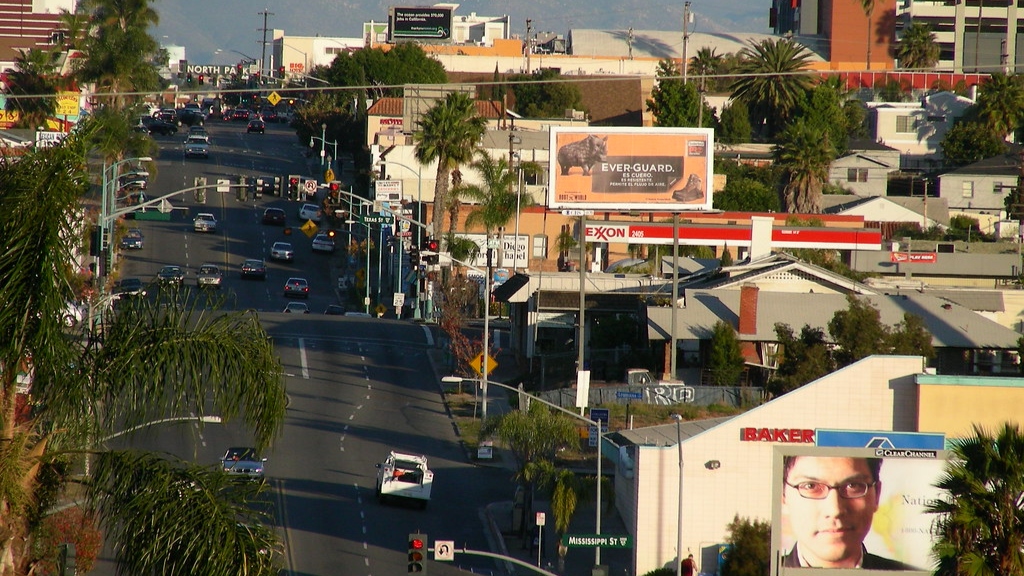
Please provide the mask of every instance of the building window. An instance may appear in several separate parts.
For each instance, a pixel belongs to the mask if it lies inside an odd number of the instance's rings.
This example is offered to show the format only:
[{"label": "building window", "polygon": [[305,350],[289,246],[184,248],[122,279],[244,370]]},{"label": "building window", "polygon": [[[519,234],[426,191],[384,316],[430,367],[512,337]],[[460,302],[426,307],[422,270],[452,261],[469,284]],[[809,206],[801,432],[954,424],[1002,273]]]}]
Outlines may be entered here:
[{"label": "building window", "polygon": [[548,254],[548,237],[543,234],[539,234],[533,237],[533,257],[543,260],[547,260]]},{"label": "building window", "polygon": [[915,118],[912,116],[896,116],[896,133],[913,133],[915,130]]},{"label": "building window", "polygon": [[962,197],[967,198],[972,198],[974,195],[974,181],[962,182]]},{"label": "building window", "polygon": [[867,182],[868,178],[868,169],[864,168],[848,168],[847,182]]}]

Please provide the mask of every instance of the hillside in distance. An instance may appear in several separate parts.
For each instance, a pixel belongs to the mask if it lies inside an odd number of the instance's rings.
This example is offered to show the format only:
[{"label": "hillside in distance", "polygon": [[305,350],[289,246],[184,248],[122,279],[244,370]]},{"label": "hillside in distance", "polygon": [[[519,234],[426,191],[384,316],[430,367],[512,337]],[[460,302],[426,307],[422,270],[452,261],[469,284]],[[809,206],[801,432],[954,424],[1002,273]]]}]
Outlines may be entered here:
[{"label": "hillside in distance", "polygon": [[[283,29],[287,36],[359,37],[363,21],[386,22],[389,6],[429,6],[435,2],[383,2],[375,0],[278,0],[262,3],[245,0],[152,0],[150,4],[159,14],[160,24],[150,32],[160,44],[185,46],[187,59],[194,64],[233,64],[241,58],[236,51],[255,58],[261,57],[264,22],[263,10],[267,11],[266,29]],[[506,0],[473,0],[459,5],[455,12],[456,16],[475,13],[481,16],[511,16],[512,35],[525,35],[527,18],[531,19],[533,31],[566,34],[570,29],[647,30],[678,30],[682,32],[683,1],[677,0],[597,0],[569,3],[557,0],[536,0],[529,2]],[[769,32],[767,24],[771,0],[692,0],[691,7],[695,21],[691,32]],[[273,34],[267,31],[268,44]]]}]

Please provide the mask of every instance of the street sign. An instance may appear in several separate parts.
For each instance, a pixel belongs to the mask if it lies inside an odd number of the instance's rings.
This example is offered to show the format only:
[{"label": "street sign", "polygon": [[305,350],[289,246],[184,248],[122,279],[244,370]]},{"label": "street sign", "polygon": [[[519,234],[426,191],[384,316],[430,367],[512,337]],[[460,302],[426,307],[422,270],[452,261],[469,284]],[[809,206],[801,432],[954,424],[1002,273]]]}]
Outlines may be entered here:
[{"label": "street sign", "polygon": [[564,216],[590,216],[594,215],[594,210],[584,209],[563,209],[560,213]]},{"label": "street sign", "polygon": [[[275,91],[270,94],[267,98],[267,100],[272,106],[276,106],[281,100],[281,97]],[[333,179],[328,179],[331,180]]]},{"label": "street sign", "polygon": [[368,224],[389,224],[393,223],[394,218],[390,216],[379,214],[360,215],[360,220]]},{"label": "street sign", "polygon": [[454,541],[444,540],[436,540],[434,546],[434,561],[453,561],[455,552],[454,545]]},{"label": "street sign", "polygon": [[[470,365],[478,375],[483,375],[483,353],[481,352],[469,362]],[[489,375],[497,368],[498,364],[493,357],[488,356],[487,369]]]},{"label": "street sign", "polygon": [[315,194],[318,188],[318,184],[316,180],[308,179],[303,182],[304,189],[307,194]]},{"label": "street sign", "polygon": [[336,179],[334,171],[330,168],[328,168],[325,173],[324,178],[325,182],[332,182]]},{"label": "street sign", "polygon": [[405,297],[405,293],[393,293],[393,306],[397,308],[402,308],[404,305]]},{"label": "street sign", "polygon": [[310,238],[314,237],[318,233],[318,228],[316,224],[311,220],[307,220],[305,224],[302,225],[300,229],[304,233]]},{"label": "street sign", "polygon": [[610,410],[606,409],[592,408],[590,411],[590,419],[596,422],[600,422],[607,426],[609,420],[610,414]]},{"label": "street sign", "polygon": [[639,391],[616,391],[616,399],[642,399],[643,393]]},{"label": "street sign", "polygon": [[581,535],[565,534],[562,538],[562,545],[568,547],[587,547],[592,548],[596,547],[607,548],[633,548],[631,535],[599,535],[585,534]]}]

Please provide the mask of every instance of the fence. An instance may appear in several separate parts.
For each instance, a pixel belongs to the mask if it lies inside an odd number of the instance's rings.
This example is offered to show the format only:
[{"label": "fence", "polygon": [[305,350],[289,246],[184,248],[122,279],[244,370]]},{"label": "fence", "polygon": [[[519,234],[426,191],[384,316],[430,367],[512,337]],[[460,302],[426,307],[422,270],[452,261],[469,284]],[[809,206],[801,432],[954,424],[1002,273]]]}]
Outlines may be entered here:
[{"label": "fence", "polygon": [[[739,407],[759,404],[764,401],[764,390],[759,387],[687,386],[671,385],[639,386],[612,386],[590,387],[588,405],[593,406],[608,404],[626,404],[630,402],[663,405],[688,404],[703,406],[715,404]],[[564,388],[534,393],[540,398],[564,408],[576,408],[576,388]]]}]

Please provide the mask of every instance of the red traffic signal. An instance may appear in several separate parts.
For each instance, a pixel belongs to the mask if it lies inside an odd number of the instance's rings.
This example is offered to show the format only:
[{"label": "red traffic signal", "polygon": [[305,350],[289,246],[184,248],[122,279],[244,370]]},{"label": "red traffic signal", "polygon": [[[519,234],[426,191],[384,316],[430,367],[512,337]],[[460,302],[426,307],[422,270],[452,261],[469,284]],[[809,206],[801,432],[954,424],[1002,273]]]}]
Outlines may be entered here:
[{"label": "red traffic signal", "polygon": [[205,79],[203,74],[200,74],[198,77],[198,82],[200,85],[204,85],[205,83]]},{"label": "red traffic signal", "polygon": [[408,573],[425,573],[426,567],[424,552],[426,551],[426,535],[417,533],[409,535],[408,546],[408,562],[407,569]]},{"label": "red traffic signal", "polygon": [[437,252],[439,249],[439,244],[438,240],[434,239],[429,239],[427,242],[425,247],[427,251],[433,252]]}]

